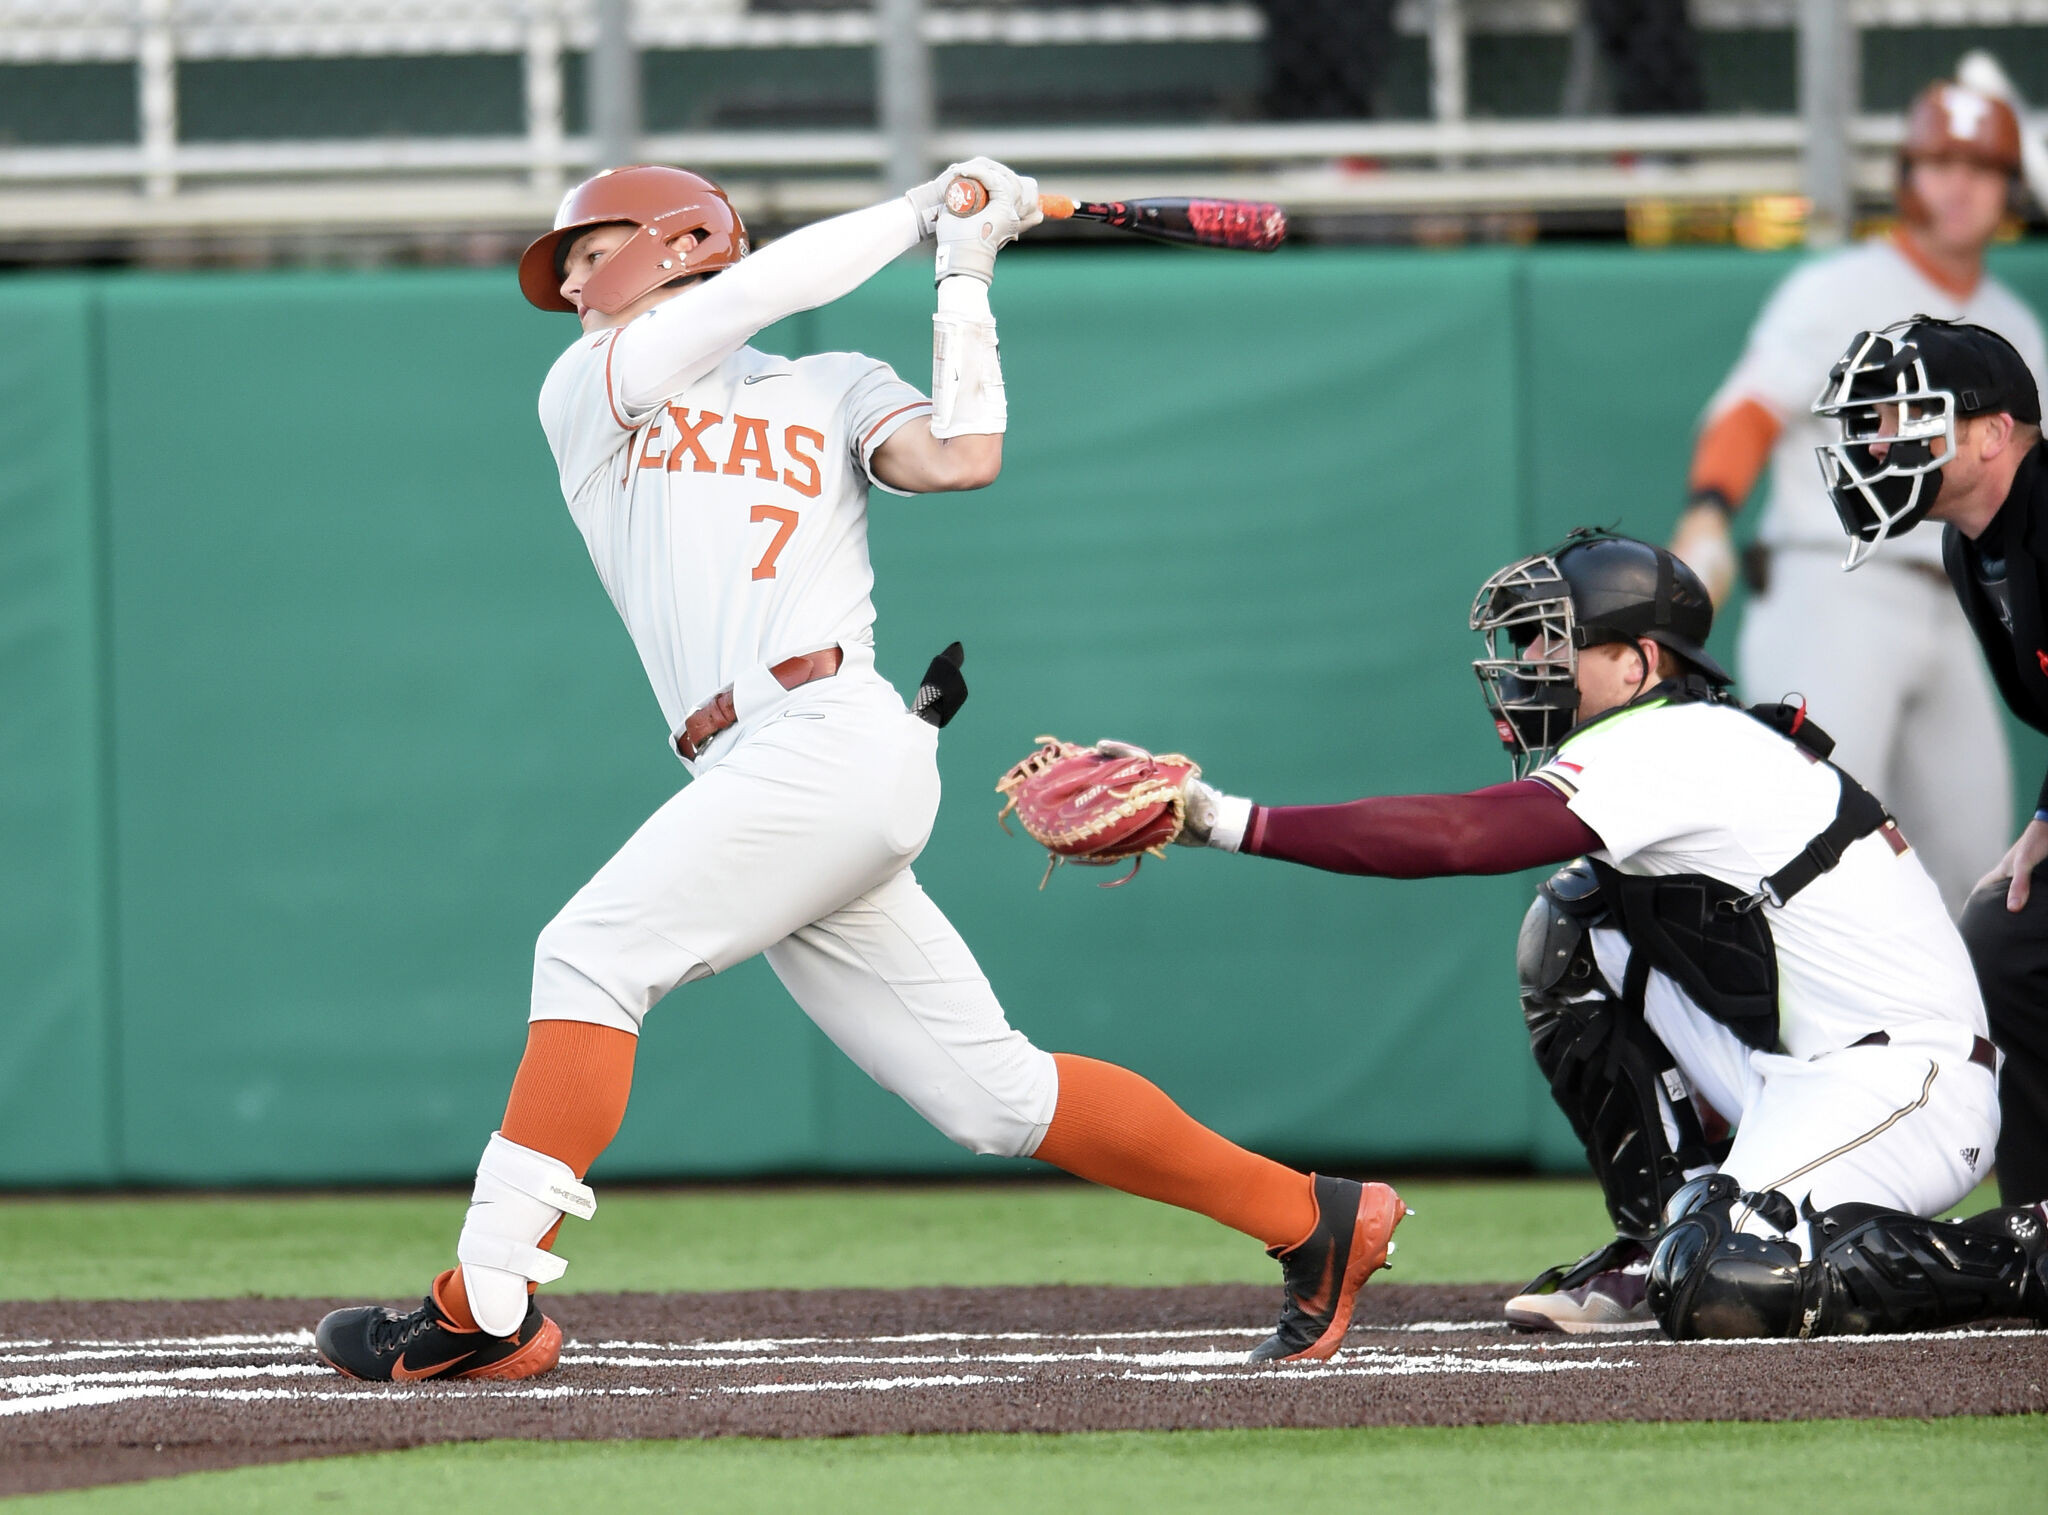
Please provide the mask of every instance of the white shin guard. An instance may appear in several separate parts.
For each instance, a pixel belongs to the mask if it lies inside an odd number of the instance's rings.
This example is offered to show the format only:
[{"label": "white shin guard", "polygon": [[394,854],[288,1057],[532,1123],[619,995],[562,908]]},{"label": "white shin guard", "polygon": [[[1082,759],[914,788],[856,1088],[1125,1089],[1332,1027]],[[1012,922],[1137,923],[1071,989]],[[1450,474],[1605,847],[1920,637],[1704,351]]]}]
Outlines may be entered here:
[{"label": "white shin guard", "polygon": [[529,1284],[553,1282],[566,1271],[566,1261],[537,1245],[565,1214],[590,1219],[597,1201],[592,1190],[577,1180],[569,1167],[548,1155],[512,1142],[494,1132],[479,1164],[472,1200],[456,1249],[471,1310],[482,1331],[504,1337],[516,1332],[528,1308]]}]

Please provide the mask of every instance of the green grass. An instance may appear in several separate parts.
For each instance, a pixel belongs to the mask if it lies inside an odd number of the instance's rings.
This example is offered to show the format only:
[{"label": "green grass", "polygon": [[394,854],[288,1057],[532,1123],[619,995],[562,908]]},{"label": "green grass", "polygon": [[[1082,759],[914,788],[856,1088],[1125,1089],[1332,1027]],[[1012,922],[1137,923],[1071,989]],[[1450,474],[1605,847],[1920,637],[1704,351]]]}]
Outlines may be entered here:
[{"label": "green grass", "polygon": [[[561,1289],[666,1290],[1068,1283],[1152,1285],[1273,1281],[1273,1266],[1256,1244],[1201,1217],[1104,1190],[1063,1181],[1002,1185],[601,1191],[597,1220],[568,1223],[560,1246],[572,1265]],[[416,1294],[450,1259],[466,1196],[446,1192],[363,1195],[0,1198],[0,1299],[333,1296],[397,1299]],[[1400,1229],[1393,1281],[1519,1283],[1552,1263],[1573,1259],[1609,1234],[1597,1190],[1588,1180],[1471,1181],[1432,1179],[1399,1184],[1417,1214]],[[1997,1202],[1988,1185],[1959,1208],[1965,1214]]]},{"label": "green grass", "polygon": [[[1204,1218],[1101,1189],[1051,1181],[974,1187],[603,1190],[594,1223],[569,1222],[560,1244],[572,1267],[559,1289],[649,1290],[1065,1283],[1171,1284],[1274,1281],[1275,1269],[1257,1244]],[[0,1199],[0,1299],[335,1295],[382,1299],[415,1295],[450,1258],[465,1196],[452,1194]],[[1604,1238],[1607,1226],[1596,1188],[1584,1181],[1437,1181],[1400,1185],[1417,1214],[1401,1227],[1394,1279],[1405,1282],[1520,1281],[1550,1264],[1575,1257]]]},{"label": "green grass", "polygon": [[1400,1515],[1513,1509],[1516,1515],[1577,1515],[1612,1508],[1680,1515],[1782,1510],[1806,1497],[1871,1515],[2039,1509],[2048,1430],[2039,1418],[1767,1424],[1625,1424],[1422,1429],[898,1437],[802,1442],[483,1443],[206,1474],[20,1500],[22,1510],[165,1515],[303,1510],[495,1515],[526,1510],[782,1512],[828,1510],[834,1515],[991,1515],[1142,1511]]}]

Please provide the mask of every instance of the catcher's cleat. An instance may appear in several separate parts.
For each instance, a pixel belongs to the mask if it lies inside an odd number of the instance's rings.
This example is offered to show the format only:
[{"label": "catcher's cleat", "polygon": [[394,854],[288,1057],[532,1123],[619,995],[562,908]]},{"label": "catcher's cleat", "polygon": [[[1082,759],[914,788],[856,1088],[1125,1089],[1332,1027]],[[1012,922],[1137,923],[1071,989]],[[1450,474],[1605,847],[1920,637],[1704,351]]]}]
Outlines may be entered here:
[{"label": "catcher's cleat", "polygon": [[1621,1241],[1589,1256],[1572,1269],[1552,1269],[1506,1303],[1504,1314],[1508,1324],[1525,1332],[1579,1334],[1652,1329],[1657,1323],[1646,1298],[1650,1251],[1639,1243]]},{"label": "catcher's cleat", "polygon": [[456,1326],[431,1293],[409,1314],[378,1306],[350,1307],[329,1312],[315,1330],[315,1347],[322,1360],[346,1376],[356,1379],[402,1383],[434,1378],[520,1379],[543,1375],[557,1364],[561,1347],[561,1329],[532,1302],[516,1333],[506,1338]]},{"label": "catcher's cleat", "polygon": [[1270,1251],[1282,1263],[1285,1298],[1276,1332],[1251,1353],[1249,1362],[1327,1359],[1336,1353],[1350,1324],[1358,1292],[1374,1272],[1387,1265],[1393,1230],[1409,1212],[1395,1191],[1387,1185],[1318,1176],[1313,1178],[1319,1220],[1308,1238],[1291,1249]]}]

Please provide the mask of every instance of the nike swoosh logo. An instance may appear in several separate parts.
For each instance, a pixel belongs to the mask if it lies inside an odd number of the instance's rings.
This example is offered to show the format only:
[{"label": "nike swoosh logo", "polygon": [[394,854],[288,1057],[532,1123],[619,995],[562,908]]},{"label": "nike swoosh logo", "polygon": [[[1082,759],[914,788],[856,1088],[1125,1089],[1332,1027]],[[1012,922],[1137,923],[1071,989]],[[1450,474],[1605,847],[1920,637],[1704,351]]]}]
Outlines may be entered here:
[{"label": "nike swoosh logo", "polygon": [[391,1366],[391,1381],[397,1383],[413,1382],[431,1377],[448,1374],[475,1355],[473,1351],[446,1362],[418,1370],[407,1369],[402,1357]]},{"label": "nike swoosh logo", "polygon": [[1301,1308],[1312,1317],[1320,1318],[1328,1315],[1334,1304],[1333,1276],[1335,1259],[1333,1254],[1326,1257],[1316,1288],[1298,1301]]},{"label": "nike swoosh logo", "polygon": [[749,385],[766,380],[790,376],[786,373],[768,373],[747,376],[742,379],[743,385]]}]

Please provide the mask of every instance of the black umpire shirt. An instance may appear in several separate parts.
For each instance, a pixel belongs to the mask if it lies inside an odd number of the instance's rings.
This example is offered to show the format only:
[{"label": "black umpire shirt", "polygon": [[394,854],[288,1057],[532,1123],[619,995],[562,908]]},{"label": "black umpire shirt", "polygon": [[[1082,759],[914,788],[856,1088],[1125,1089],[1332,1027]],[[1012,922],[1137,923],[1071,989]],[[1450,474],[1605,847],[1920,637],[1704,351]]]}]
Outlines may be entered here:
[{"label": "black umpire shirt", "polygon": [[[2021,464],[2003,506],[1983,533],[1974,543],[1951,524],[1944,529],[1943,564],[1964,612],[1981,644],[1994,679],[2009,709],[2031,726],[2048,734],[2048,442],[2038,443]],[[2048,777],[2044,777],[2037,808],[2048,809]]]}]

